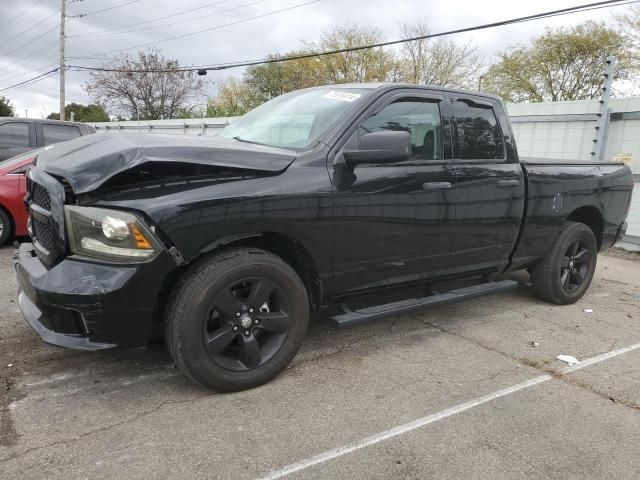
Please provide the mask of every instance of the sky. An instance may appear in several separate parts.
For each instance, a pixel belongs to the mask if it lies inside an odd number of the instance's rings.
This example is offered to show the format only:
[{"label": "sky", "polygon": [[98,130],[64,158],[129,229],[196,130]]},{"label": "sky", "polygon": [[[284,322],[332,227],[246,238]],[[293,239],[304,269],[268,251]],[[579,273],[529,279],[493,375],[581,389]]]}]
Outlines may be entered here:
[{"label": "sky", "polygon": [[[274,53],[283,53],[300,48],[303,41],[316,41],[323,32],[337,25],[354,24],[371,25],[380,30],[385,41],[400,38],[398,23],[425,19],[434,33],[588,3],[596,0],[539,0],[535,2],[487,0],[182,0],[67,0],[66,41],[67,65],[100,66],[119,52],[133,54],[153,43],[166,57],[176,59],[184,66],[210,64],[259,59]],[[0,0],[0,90],[56,68],[59,61],[59,32],[61,0]],[[628,6],[619,6],[452,36],[457,41],[475,43],[487,62],[491,62],[499,51],[516,44],[526,44],[531,38],[544,32],[545,27],[571,26],[589,19],[613,23],[612,13],[624,13]],[[17,115],[40,118],[59,110],[59,79],[55,74],[36,83],[0,94],[8,97],[15,107]],[[86,72],[66,71],[66,102],[89,103],[90,99],[81,86],[90,78]],[[215,95],[215,82],[229,75],[242,76],[241,68],[207,74],[207,95]]]}]

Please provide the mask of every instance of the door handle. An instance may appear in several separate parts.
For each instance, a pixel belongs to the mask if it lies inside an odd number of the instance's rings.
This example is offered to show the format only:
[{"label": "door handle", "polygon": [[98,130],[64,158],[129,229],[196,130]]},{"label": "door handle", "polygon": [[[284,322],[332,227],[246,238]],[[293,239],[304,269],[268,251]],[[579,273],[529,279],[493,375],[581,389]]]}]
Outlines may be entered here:
[{"label": "door handle", "polygon": [[436,191],[447,190],[451,189],[452,186],[450,182],[428,182],[423,184],[422,188],[426,191]]},{"label": "door handle", "polygon": [[509,188],[516,187],[520,186],[520,181],[518,180],[498,180],[497,182],[497,186],[501,188]]}]

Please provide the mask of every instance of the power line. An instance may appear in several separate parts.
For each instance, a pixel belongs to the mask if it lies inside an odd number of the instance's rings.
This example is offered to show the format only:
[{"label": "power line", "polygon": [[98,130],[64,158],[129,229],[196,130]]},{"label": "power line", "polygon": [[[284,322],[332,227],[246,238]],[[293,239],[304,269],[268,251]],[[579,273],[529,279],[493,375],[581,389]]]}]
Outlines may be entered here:
[{"label": "power line", "polygon": [[195,71],[214,71],[265,64],[269,64],[318,57],[387,46],[444,36],[492,28],[563,15],[639,2],[640,0],[607,0],[598,2],[586,4],[550,11],[474,26],[408,38],[388,41],[354,47],[344,48],[321,52],[312,52],[304,54],[268,59],[253,60],[237,62],[231,62],[224,64],[216,64],[205,66],[195,66],[172,69],[151,69],[129,70],[113,68],[82,66],[75,65],[69,66],[79,71],[96,71],[142,73],[165,73]]},{"label": "power line", "polygon": [[104,33],[113,32],[136,26],[143,25],[157,21],[175,17],[178,16],[207,8],[223,3],[230,1],[228,0],[221,0],[199,7],[179,12],[176,12],[172,14],[144,21],[126,25],[116,28],[100,30],[67,36],[70,37],[99,36]]},{"label": "power line", "polygon": [[[609,7],[614,7],[639,2],[640,0],[608,0],[534,14],[507,20],[431,34],[361,46],[278,58],[263,60],[236,62],[199,67],[195,66],[175,69],[158,69],[134,70],[112,69],[99,67],[75,66],[69,66],[77,71],[100,71],[150,73],[164,73],[183,72],[201,70],[223,70],[233,68],[275,63],[316,57],[387,46],[414,41],[491,28],[529,21]],[[1,89],[0,93],[35,83],[57,72],[59,67],[14,85]],[[302,4],[282,10],[288,10],[311,3],[315,3],[320,0]],[[278,11],[263,15],[261,16],[272,15]]]},{"label": "power line", "polygon": [[582,8],[574,12],[562,13],[558,13],[550,14],[542,18],[551,18],[557,16],[561,16],[566,14],[588,12],[586,11],[597,10],[607,8],[614,8],[622,6],[629,4],[632,4],[640,2],[640,0],[618,0],[621,2],[613,5],[607,5],[593,6],[586,8]]},{"label": "power line", "polygon": [[33,59],[37,57],[41,54],[49,50],[53,47],[58,45],[58,41],[56,38],[56,40],[50,43],[43,48],[32,54],[22,59],[21,58],[21,63],[26,63]]},{"label": "power line", "polygon": [[52,77],[55,77],[56,73],[57,72],[52,72],[36,80],[24,85],[13,88],[10,92],[16,92],[23,89],[28,88],[35,84]]},{"label": "power line", "polygon": [[0,89],[0,93],[6,92],[6,91],[15,89],[22,86],[29,85],[36,83],[41,80],[56,73],[60,68],[56,68],[49,71],[32,78],[10,86],[2,89]]},{"label": "power line", "polygon": [[3,20],[3,24],[9,25],[16,19],[29,11],[34,7],[43,1],[41,0],[37,0],[37,1],[28,7],[24,9],[12,17],[13,18]]},{"label": "power line", "polygon": [[67,18],[82,18],[88,16],[97,14],[123,7],[131,4],[139,2],[141,0],[130,0],[130,1],[117,5],[99,10],[94,11],[76,15],[70,16]]},{"label": "power line", "polygon": [[16,36],[15,36],[6,42],[5,41],[5,45],[10,43],[14,41],[19,38],[23,38],[25,34],[29,32],[48,20],[53,17],[60,13],[60,10],[56,10],[50,15],[38,22],[33,25],[27,29],[20,32],[20,37]]},{"label": "power line", "polygon": [[46,31],[34,38],[28,42],[20,46],[15,48],[4,54],[5,57],[8,57],[15,52],[21,50],[26,47],[32,44],[41,38],[50,33],[53,31],[58,29],[58,25],[54,25],[52,28]]},{"label": "power line", "polygon": [[268,1],[269,0],[258,0],[251,3],[245,4],[228,9],[210,13],[210,14],[198,16],[199,17],[186,19],[164,24],[150,26],[137,29],[127,30],[119,32],[97,35],[92,36],[108,36],[124,34],[167,27],[179,24],[193,21],[197,21],[214,15],[218,15],[226,13],[240,9],[246,7],[254,5]]},{"label": "power line", "polygon": [[[8,67],[11,70],[15,70],[20,67],[31,62],[32,60],[53,47],[58,45],[58,39],[43,48],[32,54],[22,59],[20,65],[13,64]],[[25,74],[23,73],[19,74],[15,74],[10,77],[6,77],[0,80],[0,82],[6,81],[6,80],[22,76]],[[48,68],[46,67],[42,67],[35,70],[39,70],[43,68]]]},{"label": "power line", "polygon": [[54,63],[36,68],[34,70],[27,72],[25,72],[0,79],[0,82],[5,82],[12,79],[32,74],[37,73],[47,68],[48,68],[58,64],[56,63],[58,62]]},{"label": "power line", "polygon": [[91,57],[95,55],[106,55],[114,53],[149,46],[191,36],[225,27],[234,25],[261,18],[292,10],[295,9],[322,1],[323,0],[312,0],[310,1],[274,11],[222,25],[217,26],[194,32],[175,36],[160,40],[132,46],[120,49],[116,49],[111,51],[102,52],[91,54],[86,56],[72,57],[76,59],[81,59]]}]

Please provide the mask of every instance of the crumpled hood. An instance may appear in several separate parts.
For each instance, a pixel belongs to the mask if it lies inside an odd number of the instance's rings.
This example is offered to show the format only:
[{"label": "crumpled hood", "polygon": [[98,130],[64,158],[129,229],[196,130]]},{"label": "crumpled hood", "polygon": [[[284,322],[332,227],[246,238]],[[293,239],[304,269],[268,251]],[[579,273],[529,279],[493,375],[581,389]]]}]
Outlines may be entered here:
[{"label": "crumpled hood", "polygon": [[239,142],[235,140],[221,137],[197,137],[185,135],[129,134],[92,134],[69,141],[45,147],[38,155],[37,166],[49,174],[64,178],[70,185],[76,194],[86,193],[97,189],[115,175],[149,162],[177,162],[276,173],[283,171],[292,163],[296,156],[295,152],[287,150],[259,145]]}]

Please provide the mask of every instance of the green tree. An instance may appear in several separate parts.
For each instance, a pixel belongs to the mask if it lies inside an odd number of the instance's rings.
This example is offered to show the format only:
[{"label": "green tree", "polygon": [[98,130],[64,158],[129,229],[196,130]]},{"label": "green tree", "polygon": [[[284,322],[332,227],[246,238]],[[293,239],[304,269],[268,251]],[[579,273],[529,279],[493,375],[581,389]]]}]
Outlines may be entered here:
[{"label": "green tree", "polygon": [[[262,102],[279,95],[298,89],[311,87],[325,84],[331,81],[322,61],[318,56],[281,62],[271,63],[249,67],[245,73],[244,80],[248,88],[254,91],[256,97]],[[289,58],[310,53],[304,50],[291,52],[281,57],[277,55],[269,55],[267,59]]]},{"label": "green tree", "polygon": [[[71,103],[65,106],[65,118],[69,120],[72,118],[72,112],[74,121],[81,122],[106,122],[110,121],[110,117],[103,107],[97,104],[82,105],[84,104]],[[53,112],[46,117],[49,119],[59,119],[59,113]]]},{"label": "green tree", "polygon": [[209,100],[207,107],[207,117],[219,117],[238,116],[243,114],[261,104],[264,100],[259,94],[244,81],[233,77],[230,77],[218,83],[218,88],[217,95],[213,98]]},{"label": "green tree", "polygon": [[[373,48],[324,56],[320,56],[270,63],[249,67],[241,80],[231,77],[219,83],[217,95],[208,102],[207,116],[231,116],[240,115],[274,97],[293,90],[321,85],[338,83],[382,81],[398,78],[394,73],[397,63],[393,53],[382,48]],[[361,46],[381,41],[383,35],[375,28],[352,25],[335,28],[323,34],[318,43],[306,43],[303,49],[290,52],[284,55],[270,55],[269,59],[291,58],[306,54]]]},{"label": "green tree", "polygon": [[[329,83],[370,82],[379,82],[388,80],[394,69],[395,61],[393,54],[381,47],[352,51],[319,57],[327,76]],[[315,51],[331,51],[378,43],[384,40],[382,32],[374,27],[353,25],[339,26],[322,34],[320,40],[316,43],[305,43],[308,50]]]},{"label": "green tree", "polygon": [[0,117],[11,117],[15,115],[15,110],[9,99],[3,96],[0,96]]},{"label": "green tree", "polygon": [[79,117],[78,121],[87,122],[106,122],[110,121],[109,115],[105,109],[100,105],[98,104],[88,104],[84,109]]},{"label": "green tree", "polygon": [[610,54],[620,58],[615,78],[628,78],[632,72],[631,64],[625,57],[624,53],[628,43],[623,35],[601,23],[589,21],[582,24],[569,28],[547,29],[545,33],[532,41],[530,46],[517,46],[499,54],[499,60],[489,68],[485,75],[484,90],[497,94],[507,101],[520,102],[526,101],[533,102],[592,99],[599,96],[606,59]]}]

